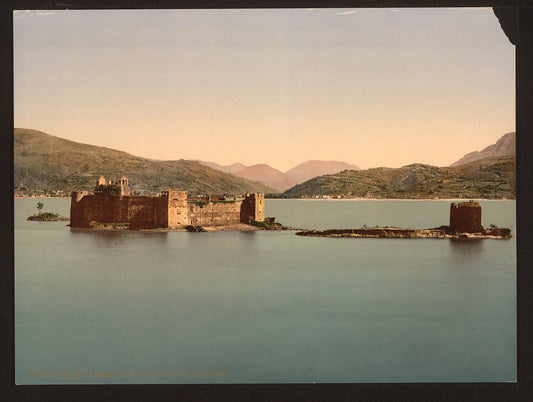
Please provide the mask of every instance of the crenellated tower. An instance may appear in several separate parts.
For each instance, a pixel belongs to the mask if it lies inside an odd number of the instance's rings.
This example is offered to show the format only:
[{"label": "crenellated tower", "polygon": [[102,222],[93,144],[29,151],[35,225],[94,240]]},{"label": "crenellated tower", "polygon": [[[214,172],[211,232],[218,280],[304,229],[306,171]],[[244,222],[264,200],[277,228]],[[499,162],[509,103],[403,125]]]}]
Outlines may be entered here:
[{"label": "crenellated tower", "polygon": [[264,221],[264,209],[265,199],[263,193],[247,193],[241,205],[240,218],[242,223],[250,223],[251,221],[255,221],[260,222]]},{"label": "crenellated tower", "polygon": [[450,207],[450,229],[460,233],[476,233],[481,232],[484,230],[481,224],[481,205],[478,203],[472,200],[468,202],[452,203]]}]

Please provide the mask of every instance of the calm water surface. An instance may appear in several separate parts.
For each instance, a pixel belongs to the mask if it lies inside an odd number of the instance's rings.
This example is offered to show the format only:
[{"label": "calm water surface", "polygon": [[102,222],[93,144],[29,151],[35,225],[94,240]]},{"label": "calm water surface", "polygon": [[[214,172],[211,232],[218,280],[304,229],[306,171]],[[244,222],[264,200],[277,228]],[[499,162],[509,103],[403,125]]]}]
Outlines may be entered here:
[{"label": "calm water surface", "polygon": [[[242,232],[184,233],[70,230],[63,222],[27,222],[26,217],[36,212],[37,199],[15,200],[15,312],[16,380],[17,384],[132,383],[208,383],[514,381],[516,377],[516,240],[376,239],[333,239],[294,236],[294,232]],[[418,228],[433,227],[448,223],[449,201],[331,201],[267,200],[265,213],[288,225],[312,229],[341,228],[382,225]],[[510,227],[515,236],[515,201],[483,201],[483,226]],[[45,198],[43,211],[54,211],[68,216],[70,200]]]}]

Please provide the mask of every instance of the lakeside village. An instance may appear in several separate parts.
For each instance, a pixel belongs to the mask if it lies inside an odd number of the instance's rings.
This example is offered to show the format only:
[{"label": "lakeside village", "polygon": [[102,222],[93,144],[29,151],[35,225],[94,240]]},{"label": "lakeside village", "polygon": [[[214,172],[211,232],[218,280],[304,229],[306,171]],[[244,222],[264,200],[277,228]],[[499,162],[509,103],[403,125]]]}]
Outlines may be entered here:
[{"label": "lakeside village", "polygon": [[185,191],[169,189],[162,191],[158,196],[147,196],[131,195],[128,179],[123,175],[119,181],[107,181],[102,176],[96,183],[93,194],[83,191],[74,191],[71,195],[70,218],[60,219],[44,219],[40,211],[42,203],[38,203],[39,214],[31,216],[27,220],[62,220],[69,219],[71,228],[93,229],[174,230],[200,231],[217,230],[300,230],[295,234],[300,236],[346,238],[480,238],[507,239],[511,238],[511,230],[506,228],[499,228],[494,225],[487,229],[481,225],[481,204],[472,200],[465,202],[453,202],[450,206],[450,223],[436,228],[422,229],[405,229],[394,227],[380,227],[352,229],[304,230],[286,227],[275,221],[275,217],[265,217],[265,197],[263,193],[247,193],[244,197],[234,196],[215,197],[211,196],[191,196]]},{"label": "lakeside village", "polygon": [[[44,189],[31,190],[21,186],[14,190],[14,198],[70,198],[70,194],[61,189],[57,190],[42,190]],[[355,200],[398,199],[396,198],[382,197],[381,195],[372,193],[369,191],[363,196],[358,196],[350,192],[344,194],[328,195],[315,195],[303,196],[293,199],[300,199],[311,200],[315,199],[328,200]],[[408,199],[447,200],[451,198],[443,198],[436,196],[429,196],[420,194]],[[265,194],[265,199],[292,199],[286,197],[282,194]],[[472,197],[465,197],[461,194],[453,199],[469,199]],[[506,200],[509,198],[504,196],[496,199]],[[199,195],[196,197],[208,197],[208,195]],[[242,199],[245,195],[238,195]],[[135,193],[135,195],[141,195],[136,193]]]},{"label": "lakeside village", "polygon": [[14,189],[14,198],[70,198],[69,194],[62,190],[44,190],[40,189],[36,190],[30,190],[22,186]]},{"label": "lakeside village", "polygon": [[[19,187],[14,189],[14,198],[70,198],[70,194],[61,189],[56,190],[34,189],[28,189],[21,184]],[[300,199],[387,199],[378,194],[374,195],[369,191],[363,196],[357,196],[351,192],[343,194],[329,195],[321,195],[301,196]],[[282,194],[265,194],[265,198],[284,198]],[[439,199],[439,197],[430,197],[430,199]],[[140,195],[139,193],[134,195]],[[204,195],[205,198],[208,195]],[[462,196],[457,198],[463,198]]]}]

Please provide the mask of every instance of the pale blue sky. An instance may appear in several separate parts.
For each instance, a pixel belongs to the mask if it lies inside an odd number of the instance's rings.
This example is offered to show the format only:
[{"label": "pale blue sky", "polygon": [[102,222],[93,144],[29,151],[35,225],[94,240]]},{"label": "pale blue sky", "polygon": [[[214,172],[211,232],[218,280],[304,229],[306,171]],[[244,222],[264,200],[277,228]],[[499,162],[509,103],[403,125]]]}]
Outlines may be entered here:
[{"label": "pale blue sky", "polygon": [[385,9],[183,10],[21,11],[14,14],[15,126],[36,129],[75,141],[110,147],[153,159],[198,159],[226,164],[239,161],[245,164],[265,163],[284,171],[308,159],[341,160],[366,168],[380,166],[397,167],[416,162],[445,166],[460,158],[464,153],[485,147],[515,127],[514,47],[509,43],[490,9]]}]

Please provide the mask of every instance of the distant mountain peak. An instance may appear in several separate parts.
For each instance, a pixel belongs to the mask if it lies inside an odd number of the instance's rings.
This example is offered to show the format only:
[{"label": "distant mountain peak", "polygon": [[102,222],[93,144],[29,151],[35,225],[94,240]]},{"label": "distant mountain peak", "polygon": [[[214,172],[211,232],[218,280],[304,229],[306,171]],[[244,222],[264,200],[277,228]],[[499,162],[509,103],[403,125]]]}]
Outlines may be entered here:
[{"label": "distant mountain peak", "polygon": [[234,174],[236,172],[245,168],[247,166],[239,162],[228,165],[221,165],[217,163],[213,162],[198,161],[201,165],[207,166],[213,169],[228,173]]},{"label": "distant mountain peak", "polygon": [[287,175],[276,169],[266,164],[255,164],[257,165],[248,166],[234,174],[245,179],[262,183],[278,191],[282,192],[298,184]]},{"label": "distant mountain peak", "polygon": [[504,135],[495,143],[488,146],[480,151],[475,151],[465,154],[462,158],[455,162],[450,165],[452,167],[461,165],[481,159],[489,157],[515,156],[516,152],[516,141],[515,132],[511,132]]},{"label": "distant mountain peak", "polygon": [[347,170],[360,170],[359,166],[340,161],[331,161],[309,160],[294,167],[285,173],[294,180],[298,184],[302,183],[314,177],[338,173]]}]

